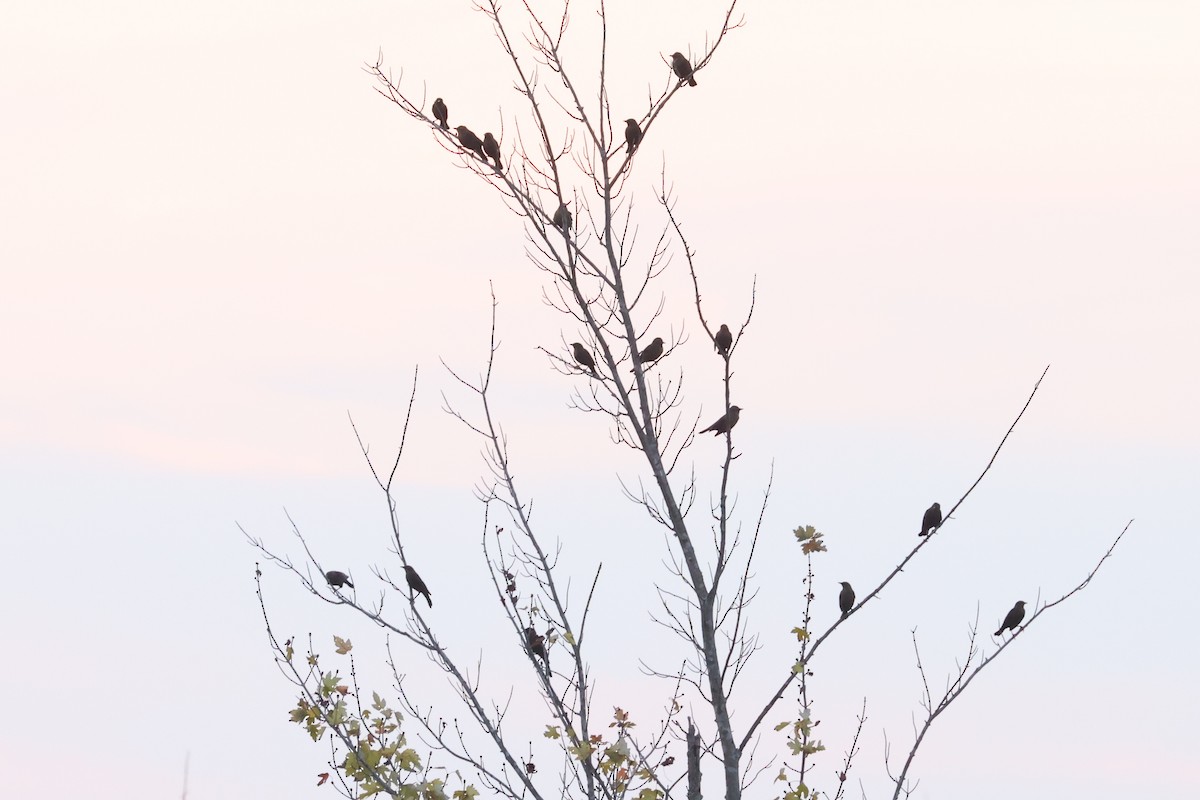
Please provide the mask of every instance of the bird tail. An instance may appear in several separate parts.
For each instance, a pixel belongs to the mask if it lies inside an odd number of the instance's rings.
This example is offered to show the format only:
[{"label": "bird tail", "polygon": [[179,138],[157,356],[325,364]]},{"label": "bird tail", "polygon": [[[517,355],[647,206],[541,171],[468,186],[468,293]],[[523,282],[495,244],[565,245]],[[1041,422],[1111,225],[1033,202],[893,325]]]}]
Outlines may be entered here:
[{"label": "bird tail", "polygon": [[997,631],[992,635],[995,636],[999,636],[1003,633],[1004,629],[1002,627],[1001,629]]},{"label": "bird tail", "polygon": [[689,76],[688,81],[689,86],[693,87],[697,86],[697,83],[694,78],[695,77]]},{"label": "bird tail", "polygon": [[444,130],[449,130],[448,122],[444,120],[440,120],[440,127]]},{"label": "bird tail", "polygon": [[430,608],[432,608],[432,604],[431,595],[427,593],[425,597]]},{"label": "bird tail", "polygon": [[353,589],[354,587],[353,583],[348,579],[344,581],[346,585]]}]

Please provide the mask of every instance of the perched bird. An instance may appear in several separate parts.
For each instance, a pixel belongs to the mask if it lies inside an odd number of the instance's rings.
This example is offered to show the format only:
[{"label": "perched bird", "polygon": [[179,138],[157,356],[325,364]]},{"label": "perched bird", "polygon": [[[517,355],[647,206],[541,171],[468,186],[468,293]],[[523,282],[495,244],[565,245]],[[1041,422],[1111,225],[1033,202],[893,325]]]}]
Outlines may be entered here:
[{"label": "perched bird", "polygon": [[695,87],[697,84],[693,76],[693,69],[688,59],[679,52],[672,53],[672,68],[676,76],[682,80],[687,80],[690,87]]},{"label": "perched bird", "polygon": [[435,99],[432,105],[432,113],[435,119],[440,123],[440,127],[444,130],[448,130],[448,108],[441,97]]},{"label": "perched bird", "polygon": [[632,154],[636,149],[642,140],[643,133],[636,119],[626,119],[625,137],[627,142],[627,154]]},{"label": "perched bird", "polygon": [[999,636],[1006,630],[1015,630],[1023,620],[1025,616],[1025,601],[1017,601],[1013,608],[1006,615],[999,629],[992,635]]},{"label": "perched bird", "polygon": [[649,364],[657,360],[663,355],[664,349],[664,340],[660,337],[656,337],[650,344],[639,353],[635,353],[633,357],[634,363]]},{"label": "perched bird", "polygon": [[497,172],[502,169],[501,164],[499,144],[490,132],[486,132],[483,141],[482,145],[484,153],[495,161],[495,165]]},{"label": "perched bird", "polygon": [[406,565],[404,567],[406,578],[410,591],[424,596],[431,608],[432,606],[431,594],[430,591],[422,579],[413,567]]},{"label": "perched bird", "polygon": [[548,654],[545,645],[545,637],[537,633],[533,626],[527,626],[525,630],[526,643],[531,654],[542,658],[548,669]]},{"label": "perched bird", "polygon": [[565,233],[569,233],[572,225],[572,216],[565,203],[562,203],[553,215],[552,220],[553,224]]},{"label": "perched bird", "polygon": [[479,159],[486,162],[487,159],[483,151],[483,143],[475,133],[465,126],[458,126],[455,128],[460,143],[463,147],[476,153]]},{"label": "perched bird", "polygon": [[594,359],[590,352],[586,349],[582,343],[576,342],[572,345],[574,359],[581,365],[587,368],[594,377],[598,377]]},{"label": "perched bird", "polygon": [[739,421],[741,409],[735,405],[731,405],[728,412],[711,425],[698,433],[702,433],[712,431],[717,435],[723,434],[731,430]]},{"label": "perched bird", "polygon": [[924,514],[922,524],[922,528],[918,535],[921,536],[926,536],[941,526],[943,520],[939,502],[935,502]]},{"label": "perched bird", "polygon": [[839,583],[842,588],[839,597],[839,605],[843,618],[847,617],[849,613],[854,606],[855,600],[855,593],[850,584],[844,581]]},{"label": "perched bird", "polygon": [[732,334],[727,325],[722,324],[714,337],[714,344],[716,352],[724,357],[728,356],[732,343]]},{"label": "perched bird", "polygon": [[325,573],[326,580],[329,585],[336,589],[340,588],[344,585],[352,589],[355,587],[346,573],[339,571],[330,571]]}]

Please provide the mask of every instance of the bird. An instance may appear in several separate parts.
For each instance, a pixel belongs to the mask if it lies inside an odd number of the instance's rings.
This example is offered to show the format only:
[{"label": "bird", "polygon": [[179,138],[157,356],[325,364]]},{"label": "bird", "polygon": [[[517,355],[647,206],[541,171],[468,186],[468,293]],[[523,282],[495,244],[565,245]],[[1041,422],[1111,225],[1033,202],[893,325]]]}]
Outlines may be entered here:
[{"label": "bird", "polygon": [[722,324],[713,338],[715,349],[721,356],[727,357],[732,345],[732,335],[727,325]]},{"label": "bird", "polygon": [[656,337],[650,344],[639,353],[635,353],[633,359],[634,363],[648,364],[657,360],[663,355],[664,349],[664,340],[660,337]]},{"label": "bird", "polygon": [[920,536],[926,536],[941,526],[943,520],[939,502],[934,502],[930,508],[925,511],[923,518],[921,531],[917,534]]},{"label": "bird", "polygon": [[697,84],[693,76],[693,69],[688,59],[679,52],[672,53],[672,68],[676,76],[682,80],[687,80],[690,87],[695,87]]},{"label": "bird", "polygon": [[526,643],[532,655],[542,657],[548,669],[548,654],[545,645],[545,637],[539,635],[532,625],[525,628]]},{"label": "bird", "polygon": [[328,584],[332,587],[336,589],[340,588],[344,585],[352,589],[355,587],[346,573],[339,571],[329,571],[324,574]]},{"label": "bird", "polygon": [[559,207],[554,214],[552,218],[553,224],[565,233],[569,233],[572,225],[572,216],[565,203],[561,203]]},{"label": "bird", "polygon": [[488,157],[492,158],[495,162],[496,170],[499,171],[502,169],[501,164],[499,144],[490,132],[486,132],[482,144],[483,150]]},{"label": "bird", "polygon": [[486,162],[487,159],[483,151],[483,143],[475,133],[465,126],[458,126],[455,128],[460,143],[463,147],[476,153],[479,159]]},{"label": "bird", "polygon": [[741,408],[735,405],[729,407],[728,412],[711,425],[698,433],[702,433],[712,431],[717,435],[726,433],[739,422]]},{"label": "bird", "polygon": [[404,565],[404,569],[408,586],[410,591],[424,596],[429,606],[432,607],[431,593],[427,586],[414,568],[408,565]]},{"label": "bird", "polygon": [[441,97],[435,99],[432,105],[432,113],[435,119],[440,123],[440,127],[444,130],[448,130],[448,108]]},{"label": "bird", "polygon": [[637,120],[631,118],[626,120],[625,136],[627,144],[627,154],[631,154],[635,151],[642,140],[643,136],[643,132],[638,124]]},{"label": "bird", "polygon": [[594,377],[598,377],[594,359],[590,352],[586,349],[582,343],[574,342],[572,345],[574,359],[581,365],[587,368]]},{"label": "bird", "polygon": [[999,636],[1006,630],[1015,630],[1025,617],[1025,601],[1017,601],[1013,608],[1007,613],[999,629],[992,635]]},{"label": "bird", "polygon": [[854,605],[855,601],[855,593],[850,584],[850,582],[839,582],[842,588],[839,597],[839,605],[843,618],[847,617]]}]

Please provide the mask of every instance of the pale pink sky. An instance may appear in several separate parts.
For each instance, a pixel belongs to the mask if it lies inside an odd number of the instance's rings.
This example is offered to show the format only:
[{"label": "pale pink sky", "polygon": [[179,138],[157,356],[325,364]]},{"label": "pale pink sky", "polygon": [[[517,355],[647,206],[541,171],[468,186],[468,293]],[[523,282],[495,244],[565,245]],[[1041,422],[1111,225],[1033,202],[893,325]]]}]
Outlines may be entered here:
[{"label": "pale pink sky", "polygon": [[[269,661],[250,581],[255,559],[233,522],[287,548],[286,505],[321,550],[361,574],[386,557],[382,515],[345,418],[348,409],[380,452],[396,441],[414,364],[423,374],[404,477],[415,552],[436,594],[453,569],[483,571],[473,554],[482,519],[470,491],[482,469],[477,443],[440,410],[442,390],[461,403],[437,358],[474,374],[486,349],[489,279],[501,300],[498,400],[526,488],[580,576],[605,560],[609,601],[645,608],[663,572],[660,535],[621,502],[617,479],[641,474],[598,422],[565,407],[575,381],[554,373],[534,347],[574,340],[576,330],[540,302],[541,277],[525,261],[520,227],[494,194],[374,91],[361,65],[379,50],[406,84],[446,97],[453,117],[498,130],[521,111],[485,20],[465,2],[139,2],[19,4],[0,24],[0,322],[5,381],[0,397],[0,539],[11,574],[0,590],[5,685],[18,688],[0,744],[6,795],[138,799],[178,796],[185,752],[192,752],[190,798],[329,797],[314,785],[324,752],[283,721],[290,694]],[[710,318],[739,319],[757,274],[759,306],[736,373],[743,508],[754,506],[772,460],[777,471],[758,618],[768,644],[757,665],[766,681],[789,662],[798,559],[786,532],[812,522],[835,540],[820,580],[868,583],[909,546],[908,521],[936,497],[945,503],[971,483],[1045,364],[1053,364],[1042,391],[991,478],[959,515],[961,537],[946,537],[832,653],[818,677],[830,770],[864,693],[872,716],[859,769],[869,797],[882,796],[881,728],[904,743],[919,690],[907,638],[916,624],[936,678],[951,668],[978,602],[986,626],[1019,596],[1055,597],[1079,579],[1131,516],[1139,522],[1092,589],[1032,630],[935,728],[918,762],[922,797],[1007,798],[1015,784],[1032,796],[1191,798],[1199,794],[1194,643],[1200,391],[1200,8],[1188,2],[746,2],[746,21],[646,138],[634,181],[647,246],[663,222],[651,195],[664,162],[703,275]],[[662,53],[700,49],[720,20],[716,1],[611,2],[611,96],[637,115],[665,79]],[[692,338],[674,357],[689,376],[689,412],[712,415],[722,399],[714,361],[699,338],[679,260],[664,279],[668,322]],[[599,637],[602,707],[636,697],[653,710],[659,689],[618,654],[656,640],[657,631],[639,610]],[[499,694],[526,678],[510,641],[490,639],[492,609],[442,590],[437,610],[460,653],[497,652],[491,678]],[[318,605],[269,571],[274,606],[285,629],[373,641],[371,628]],[[576,64],[585,65],[591,12],[578,8]],[[718,447],[706,440],[692,454],[708,481]],[[744,714],[760,700],[746,687]]]}]

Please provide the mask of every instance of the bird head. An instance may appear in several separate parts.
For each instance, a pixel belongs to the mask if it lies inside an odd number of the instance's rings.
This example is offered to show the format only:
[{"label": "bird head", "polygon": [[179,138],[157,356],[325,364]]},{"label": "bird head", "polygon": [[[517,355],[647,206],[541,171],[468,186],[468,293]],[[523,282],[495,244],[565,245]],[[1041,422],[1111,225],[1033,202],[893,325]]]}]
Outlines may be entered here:
[{"label": "bird head", "polygon": [[636,119],[634,119],[630,118],[625,120],[626,125],[636,125],[638,124]]},{"label": "bird head", "polygon": [[740,407],[735,405],[731,405],[729,411],[735,414],[739,414],[741,410],[744,410]]},{"label": "bird head", "polygon": [[652,345],[662,345],[664,344],[664,340],[660,337],[657,337],[652,341]]},{"label": "bird head", "polygon": [[1020,607],[1024,607],[1027,603],[1024,601],[1017,601],[1015,605]]},{"label": "bird head", "polygon": [[844,588],[850,588],[850,584],[848,582],[842,581],[841,580],[840,585]]},{"label": "bird head", "polygon": [[682,53],[678,51],[677,51],[672,54],[672,58],[675,59],[683,59],[684,57]]}]

